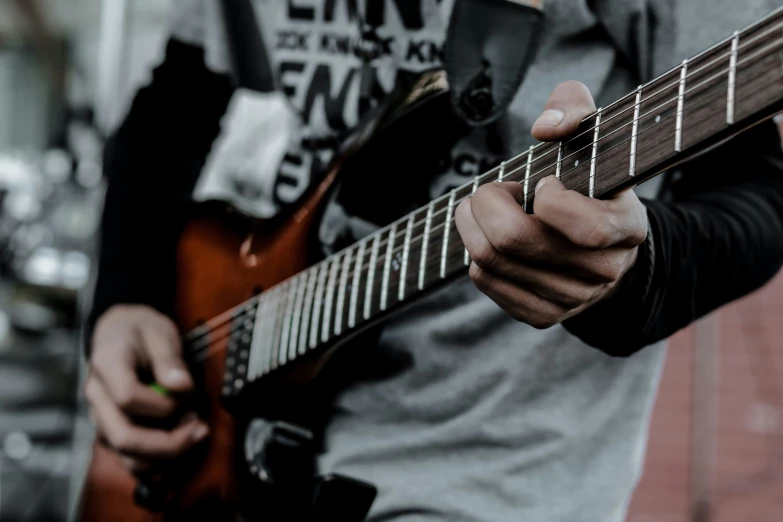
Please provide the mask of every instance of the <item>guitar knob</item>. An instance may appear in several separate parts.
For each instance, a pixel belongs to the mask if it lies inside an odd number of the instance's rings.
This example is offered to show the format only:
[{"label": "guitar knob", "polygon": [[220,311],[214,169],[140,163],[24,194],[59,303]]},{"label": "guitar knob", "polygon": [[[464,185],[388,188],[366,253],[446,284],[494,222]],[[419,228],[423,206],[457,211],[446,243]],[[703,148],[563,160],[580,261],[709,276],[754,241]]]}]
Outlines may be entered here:
[{"label": "guitar knob", "polygon": [[287,484],[312,480],[314,469],[314,446],[312,432],[301,427],[283,422],[272,422],[262,419],[254,419],[248,426],[245,439],[245,457],[251,473],[256,476],[263,482],[271,484]]},{"label": "guitar knob", "polygon": [[140,506],[154,512],[162,512],[166,507],[168,500],[165,492],[162,488],[160,484],[153,483],[140,480],[137,484],[134,491],[134,502]]}]

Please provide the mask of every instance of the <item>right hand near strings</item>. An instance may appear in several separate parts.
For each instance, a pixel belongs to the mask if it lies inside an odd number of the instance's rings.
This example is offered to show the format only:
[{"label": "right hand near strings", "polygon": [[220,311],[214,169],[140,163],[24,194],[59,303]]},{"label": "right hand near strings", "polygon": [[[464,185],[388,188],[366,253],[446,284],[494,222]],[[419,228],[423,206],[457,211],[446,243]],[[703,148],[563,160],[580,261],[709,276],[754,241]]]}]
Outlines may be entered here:
[{"label": "right hand near strings", "polygon": [[[208,426],[193,413],[187,412],[175,427],[169,430],[151,428],[140,419],[157,420],[170,418],[181,403],[179,398],[193,390],[193,381],[182,358],[181,345],[177,329],[170,319],[150,307],[139,305],[116,305],[104,313],[97,321],[93,335],[89,375],[84,389],[101,440],[122,457],[127,468],[135,473],[147,470],[157,461],[172,459],[206,438],[209,432]],[[163,394],[152,389],[140,379],[139,374],[144,371],[151,373],[152,379],[170,393]]]}]

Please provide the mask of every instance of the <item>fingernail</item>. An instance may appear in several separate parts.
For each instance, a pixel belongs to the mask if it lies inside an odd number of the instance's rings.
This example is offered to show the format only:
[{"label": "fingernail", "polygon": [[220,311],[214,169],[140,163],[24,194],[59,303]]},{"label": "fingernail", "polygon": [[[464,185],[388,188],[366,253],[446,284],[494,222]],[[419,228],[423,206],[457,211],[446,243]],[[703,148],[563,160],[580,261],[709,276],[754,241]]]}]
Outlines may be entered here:
[{"label": "fingernail", "polygon": [[192,440],[197,441],[201,440],[208,435],[209,429],[205,424],[201,424],[194,429],[192,433]]},{"label": "fingernail", "polygon": [[554,109],[545,110],[541,115],[536,121],[534,125],[541,125],[555,127],[563,120],[564,116],[564,112]]},{"label": "fingernail", "polygon": [[167,373],[166,377],[168,385],[184,385],[188,382],[188,377],[187,373],[183,370],[179,369],[172,369]]},{"label": "fingernail", "polygon": [[542,178],[537,184],[535,188],[535,193],[539,193],[537,192],[544,186],[548,179],[549,178]]}]

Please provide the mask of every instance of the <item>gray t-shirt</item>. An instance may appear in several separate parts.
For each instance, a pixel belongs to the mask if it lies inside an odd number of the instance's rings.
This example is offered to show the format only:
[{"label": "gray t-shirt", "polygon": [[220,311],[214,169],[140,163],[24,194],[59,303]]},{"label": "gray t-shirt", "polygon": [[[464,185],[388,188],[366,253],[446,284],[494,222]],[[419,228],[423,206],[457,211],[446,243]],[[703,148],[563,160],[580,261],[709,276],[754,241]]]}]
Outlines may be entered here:
[{"label": "gray t-shirt", "polygon": [[[665,355],[664,342],[648,347],[629,358],[612,358],[584,344],[559,325],[542,331],[514,320],[464,278],[417,303],[386,325],[377,344],[367,345],[367,378],[356,380],[338,394],[326,432],[326,449],[319,462],[321,469],[371,481],[379,490],[370,521],[531,522],[622,521],[642,468],[649,420]],[[533,141],[529,131],[555,85],[571,78],[585,83],[601,106],[611,102],[706,47],[770,12],[780,0],[546,0],[544,38],[536,59],[501,125],[501,146],[490,146],[485,131],[476,131],[454,149],[446,167],[431,180],[432,198],[464,183],[499,160],[525,150]],[[328,162],[329,152],[304,150],[297,141],[300,136],[321,137],[358,122],[359,59],[343,44],[358,35],[352,7],[363,2],[287,1],[256,0],[255,7],[287,98],[299,117],[282,153],[258,156],[281,158],[279,168],[257,172],[259,190],[253,191],[260,217],[273,214],[285,201],[294,201],[309,184],[313,164]],[[377,71],[378,82],[388,90],[399,70],[418,71],[437,64],[453,0],[385,0],[379,33],[392,42]],[[180,1],[174,10],[172,30],[175,37],[205,46],[207,66],[218,72],[228,71],[230,62],[216,1],[207,0]],[[321,232],[325,246],[345,227],[359,227],[361,220],[331,208]],[[236,110],[223,119],[223,133],[244,133],[248,111]],[[654,198],[656,182],[637,187],[638,193]],[[219,164],[211,174],[221,176]]]}]

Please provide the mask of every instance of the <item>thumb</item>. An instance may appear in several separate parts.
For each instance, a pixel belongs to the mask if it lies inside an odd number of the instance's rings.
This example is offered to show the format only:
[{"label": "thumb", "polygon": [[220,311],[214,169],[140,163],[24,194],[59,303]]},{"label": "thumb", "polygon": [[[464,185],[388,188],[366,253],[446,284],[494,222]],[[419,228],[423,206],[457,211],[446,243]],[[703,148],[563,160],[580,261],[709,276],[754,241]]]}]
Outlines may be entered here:
[{"label": "thumb", "polygon": [[153,374],[157,383],[168,390],[175,392],[184,392],[192,390],[193,382],[181,354],[181,345],[178,337],[175,332],[162,331],[156,328],[144,328],[142,332],[142,339],[144,343],[146,352],[149,358]]},{"label": "thumb", "polygon": [[574,81],[568,81],[560,84],[554,89],[544,108],[543,112],[534,124],[531,131],[534,138],[540,141],[558,141],[563,139],[575,132],[584,118],[593,113],[596,109],[592,96],[584,84]]}]

